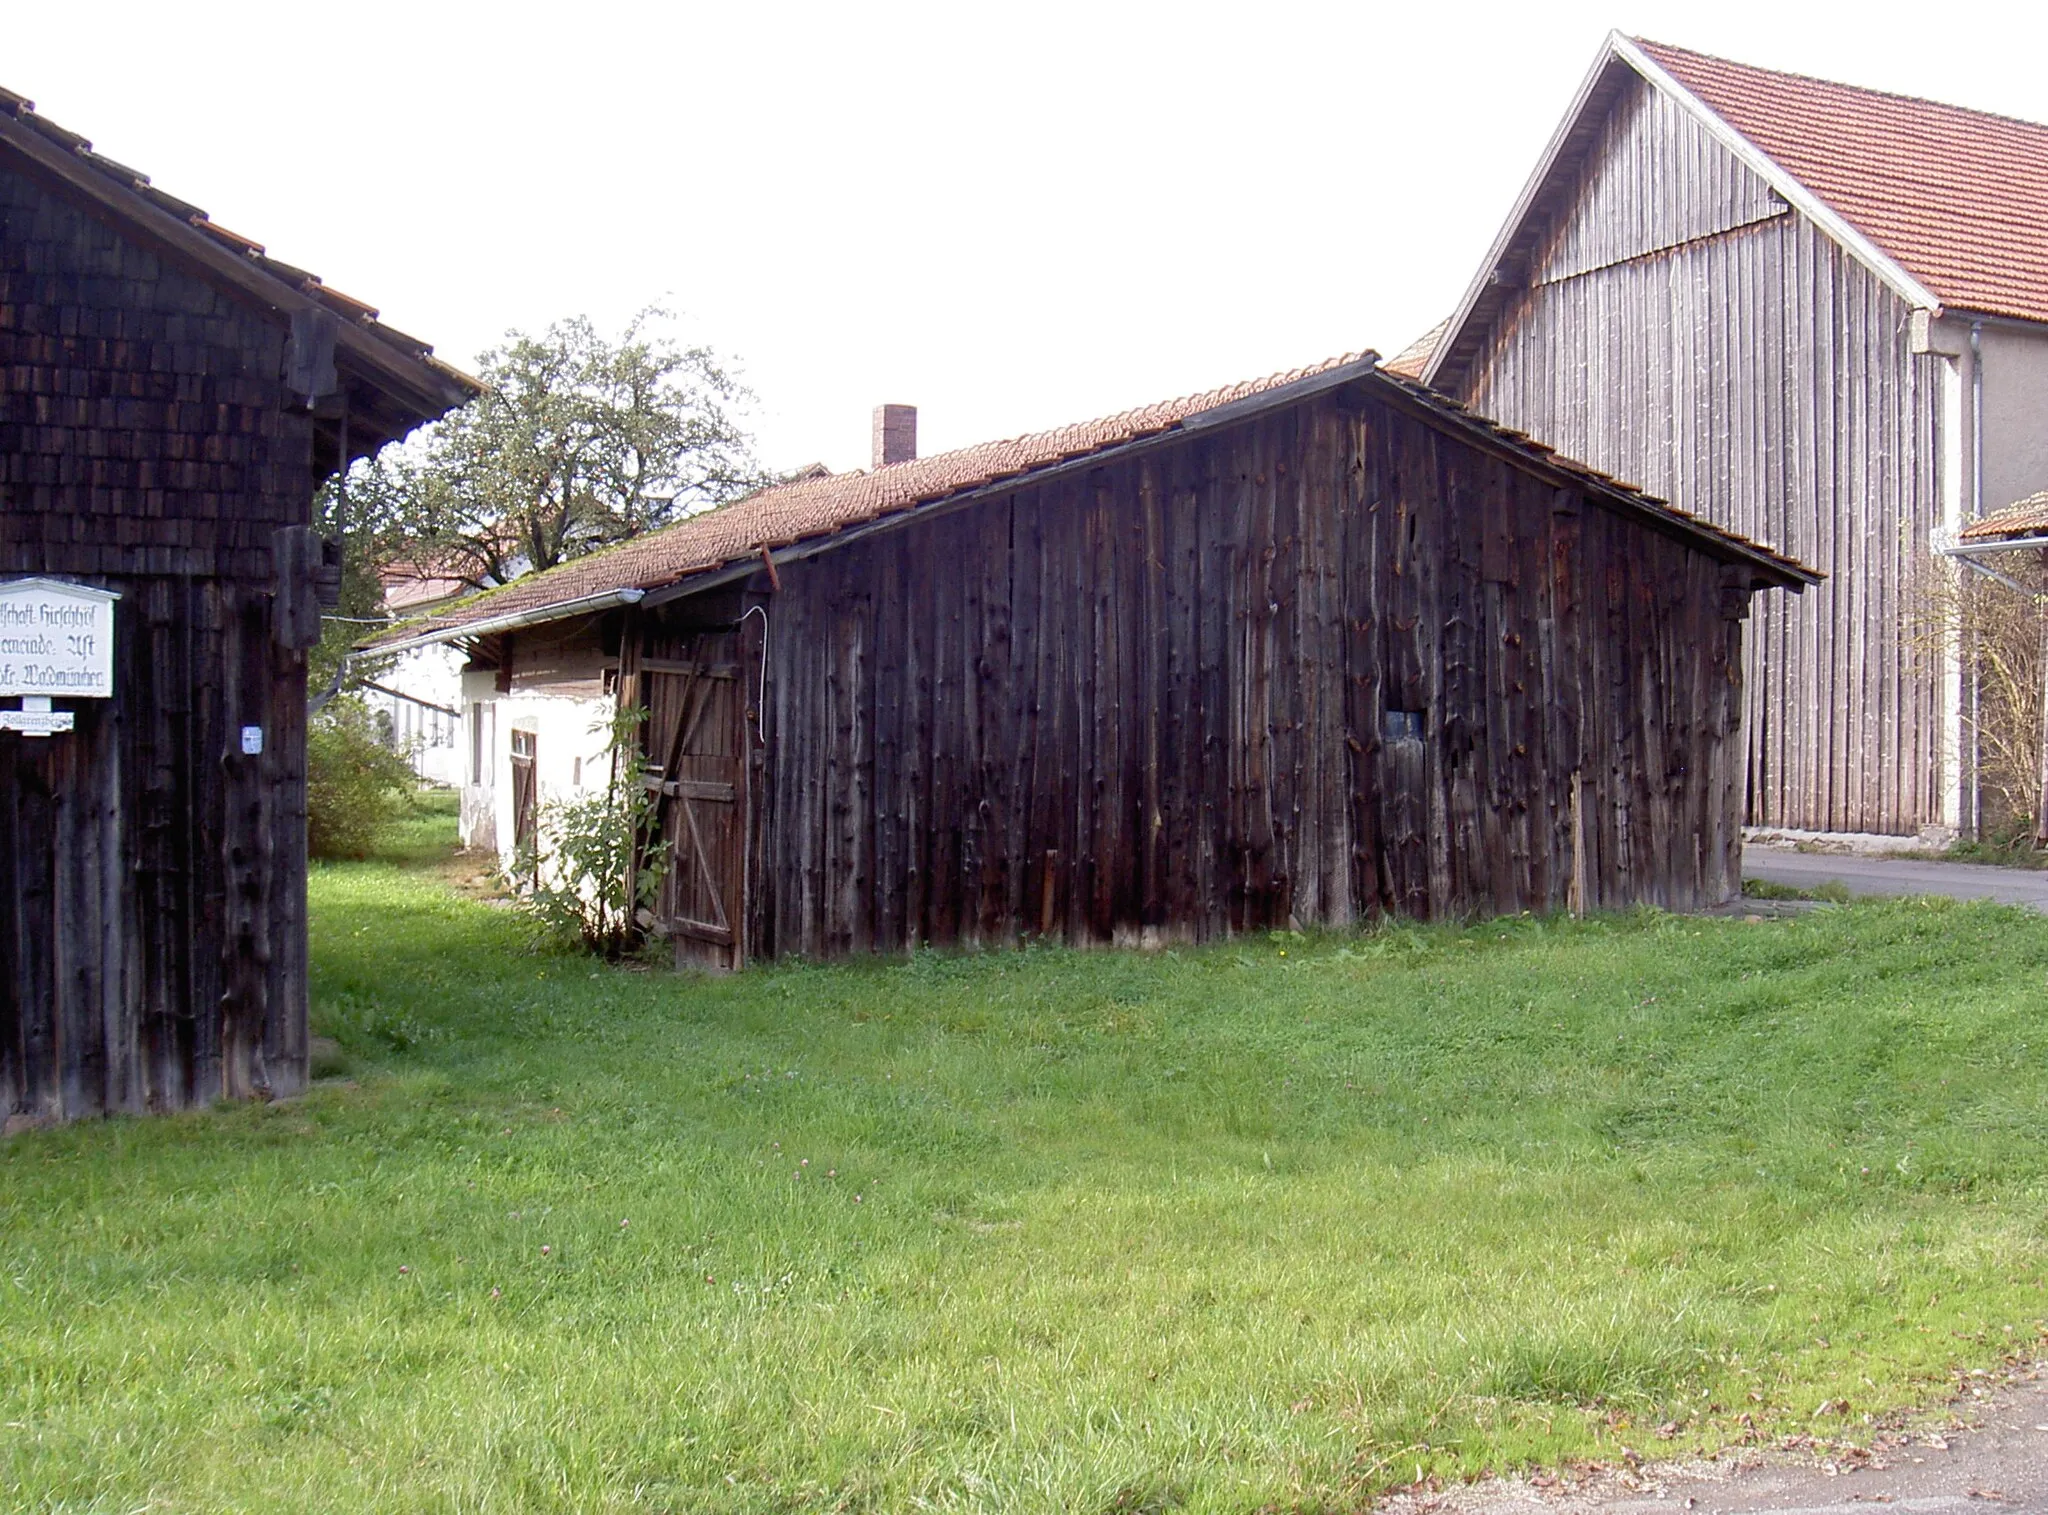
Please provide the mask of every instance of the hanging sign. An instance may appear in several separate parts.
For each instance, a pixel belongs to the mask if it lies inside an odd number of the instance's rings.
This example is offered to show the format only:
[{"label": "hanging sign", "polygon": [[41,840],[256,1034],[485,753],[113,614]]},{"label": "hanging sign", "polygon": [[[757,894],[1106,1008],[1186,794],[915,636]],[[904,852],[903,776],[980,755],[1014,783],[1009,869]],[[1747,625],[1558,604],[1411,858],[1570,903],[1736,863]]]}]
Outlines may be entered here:
[{"label": "hanging sign", "polygon": [[44,696],[24,696],[20,711],[0,711],[0,730],[13,730],[31,737],[44,737],[74,729],[75,712],[52,710],[49,698]]},{"label": "hanging sign", "polygon": [[65,698],[110,698],[114,693],[113,660],[116,592],[49,579],[33,578],[0,582],[0,696],[17,695]]}]

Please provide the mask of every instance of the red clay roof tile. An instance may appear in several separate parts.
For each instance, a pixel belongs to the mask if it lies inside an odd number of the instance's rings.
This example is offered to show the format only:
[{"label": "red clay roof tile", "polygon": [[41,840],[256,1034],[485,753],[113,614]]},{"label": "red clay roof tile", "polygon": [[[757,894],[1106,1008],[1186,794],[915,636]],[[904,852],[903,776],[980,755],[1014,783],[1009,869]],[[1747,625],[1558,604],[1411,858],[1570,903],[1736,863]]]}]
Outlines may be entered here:
[{"label": "red clay roof tile", "polygon": [[2048,490],[2033,495],[1981,518],[1962,529],[1959,536],[1966,541],[1985,541],[2008,537],[2022,537],[2048,533]]},{"label": "red clay roof tile", "polygon": [[1425,372],[1437,346],[1441,343],[1451,323],[1446,317],[1382,365],[1389,371],[1406,378],[1420,380]]},{"label": "red clay roof tile", "polygon": [[1920,282],[1945,307],[2048,322],[2048,127],[1993,114],[1755,67],[1638,38],[1635,44],[1667,73]]},{"label": "red clay roof tile", "polygon": [[[869,472],[804,475],[657,531],[496,588],[371,638],[367,646],[452,638],[469,626],[570,605],[621,590],[651,591],[809,539],[817,538],[1178,427],[1199,414],[1377,357],[1371,353],[1345,355],[1289,371],[1068,426],[903,462]],[[1527,455],[1694,532],[1761,558],[1792,580],[1817,581],[1812,570],[1772,549],[1717,527],[1507,430],[1411,379],[1377,368],[1373,373],[1414,400]]]}]

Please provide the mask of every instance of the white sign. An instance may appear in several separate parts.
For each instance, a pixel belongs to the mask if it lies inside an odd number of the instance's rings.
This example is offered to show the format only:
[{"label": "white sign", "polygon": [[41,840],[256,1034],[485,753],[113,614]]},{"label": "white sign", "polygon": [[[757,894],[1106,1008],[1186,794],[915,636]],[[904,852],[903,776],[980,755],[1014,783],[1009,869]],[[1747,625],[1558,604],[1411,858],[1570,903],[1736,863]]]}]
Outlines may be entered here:
[{"label": "white sign", "polygon": [[264,732],[261,726],[243,726],[240,733],[241,743],[241,750],[244,755],[261,755],[264,747]]},{"label": "white sign", "polygon": [[76,712],[68,711],[24,711],[0,711],[0,730],[13,730],[30,737],[42,737],[73,730]]},{"label": "white sign", "polygon": [[106,698],[113,696],[114,604],[121,596],[113,592],[49,579],[35,578],[0,582],[0,696],[13,695]]}]

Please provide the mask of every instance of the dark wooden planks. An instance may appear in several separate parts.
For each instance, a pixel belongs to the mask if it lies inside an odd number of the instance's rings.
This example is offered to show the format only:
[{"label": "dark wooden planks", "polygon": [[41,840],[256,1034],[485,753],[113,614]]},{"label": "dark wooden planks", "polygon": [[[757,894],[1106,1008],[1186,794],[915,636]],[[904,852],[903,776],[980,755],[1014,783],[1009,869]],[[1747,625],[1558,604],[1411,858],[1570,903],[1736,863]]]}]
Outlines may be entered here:
[{"label": "dark wooden planks", "polygon": [[826,955],[938,943],[999,944],[1048,933],[1076,941],[1193,937],[1395,913],[1427,918],[1566,906],[1581,840],[1594,904],[1703,904],[1733,890],[1740,791],[1740,624],[1725,620],[1721,563],[1432,426],[1425,412],[1356,392],[1338,393],[1100,469],[1037,485],[788,566],[768,604],[762,803],[751,821],[761,951]]}]

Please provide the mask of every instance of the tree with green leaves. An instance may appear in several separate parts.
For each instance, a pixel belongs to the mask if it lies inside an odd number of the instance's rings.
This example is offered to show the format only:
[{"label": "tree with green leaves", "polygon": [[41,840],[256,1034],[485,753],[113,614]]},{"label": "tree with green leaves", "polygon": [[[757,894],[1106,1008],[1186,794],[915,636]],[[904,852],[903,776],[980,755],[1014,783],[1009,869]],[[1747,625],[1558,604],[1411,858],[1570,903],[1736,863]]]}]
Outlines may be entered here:
[{"label": "tree with green leaves", "polygon": [[480,362],[486,393],[433,428],[421,445],[382,467],[388,478],[371,483],[398,507],[394,520],[410,556],[448,577],[481,589],[548,568],[735,498],[764,481],[738,417],[752,397],[711,348],[681,345],[663,333],[668,313],[653,307],[634,318],[618,341],[607,340],[584,316],[557,322],[538,337],[514,331]]},{"label": "tree with green leaves", "polygon": [[394,566],[480,590],[556,565],[737,497],[766,481],[739,418],[753,398],[712,348],[682,345],[667,334],[668,312],[650,306],[613,341],[580,316],[557,322],[538,336],[514,330],[479,363],[485,393],[413,439],[360,463],[322,489],[316,501],[315,527],[344,545],[343,600],[309,663],[309,689],[316,708],[348,685],[341,666],[350,646],[371,630],[383,611],[382,573]]}]

